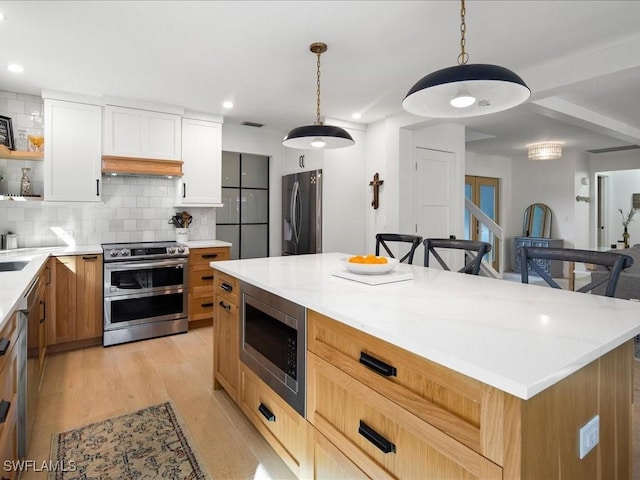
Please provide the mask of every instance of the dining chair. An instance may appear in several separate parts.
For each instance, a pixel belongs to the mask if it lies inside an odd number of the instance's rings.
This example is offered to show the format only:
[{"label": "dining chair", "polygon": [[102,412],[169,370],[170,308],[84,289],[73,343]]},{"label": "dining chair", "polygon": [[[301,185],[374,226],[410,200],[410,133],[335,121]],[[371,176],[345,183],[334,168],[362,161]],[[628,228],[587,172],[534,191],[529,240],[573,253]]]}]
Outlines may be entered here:
[{"label": "dining chair", "polygon": [[562,248],[526,247],[519,247],[517,253],[521,259],[521,283],[529,283],[529,268],[531,273],[539,276],[549,285],[554,288],[562,288],[540,265],[540,261],[557,261],[589,264],[606,267],[606,275],[600,275],[589,283],[579,288],[576,292],[588,293],[601,285],[606,286],[605,296],[614,297],[620,275],[623,270],[633,265],[633,257],[620,253]]},{"label": "dining chair", "polygon": [[424,266],[429,268],[430,258],[431,254],[435,258],[444,270],[451,271],[451,269],[442,258],[436,249],[444,249],[463,250],[465,253],[465,265],[457,272],[474,275],[478,275],[480,270],[482,259],[487,253],[491,251],[491,244],[481,241],[467,240],[451,238],[450,239],[428,238],[423,243],[425,247],[424,258]]},{"label": "dining chair", "polygon": [[405,263],[412,264],[415,251],[422,241],[422,237],[415,235],[387,233],[378,233],[376,236],[375,255],[380,256],[380,247],[383,247],[387,254],[392,258],[396,258],[389,246],[389,242],[400,244],[398,247],[402,253],[403,249],[401,244],[409,244],[409,249],[399,260],[400,263]]}]

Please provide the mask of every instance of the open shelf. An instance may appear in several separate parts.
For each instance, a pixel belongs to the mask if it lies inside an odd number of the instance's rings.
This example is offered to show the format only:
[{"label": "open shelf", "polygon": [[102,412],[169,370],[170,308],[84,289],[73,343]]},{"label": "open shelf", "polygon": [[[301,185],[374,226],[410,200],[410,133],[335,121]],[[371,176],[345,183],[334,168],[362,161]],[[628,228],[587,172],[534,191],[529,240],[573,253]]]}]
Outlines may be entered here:
[{"label": "open shelf", "polygon": [[15,151],[9,150],[5,145],[0,145],[0,158],[6,159],[23,160],[44,160],[44,152],[33,152]]}]

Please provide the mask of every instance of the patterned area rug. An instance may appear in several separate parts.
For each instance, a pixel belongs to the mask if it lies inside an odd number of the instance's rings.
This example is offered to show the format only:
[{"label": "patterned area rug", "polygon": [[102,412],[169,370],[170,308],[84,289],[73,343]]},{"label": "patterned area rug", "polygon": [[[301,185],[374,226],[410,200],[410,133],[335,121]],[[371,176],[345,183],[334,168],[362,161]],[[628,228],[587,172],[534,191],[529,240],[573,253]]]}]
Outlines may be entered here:
[{"label": "patterned area rug", "polygon": [[211,479],[188,442],[187,435],[169,401],[168,402],[146,408],[133,413],[120,416],[52,436],[51,461],[60,467],[49,473],[49,480],[98,479],[102,480],[119,479]]}]

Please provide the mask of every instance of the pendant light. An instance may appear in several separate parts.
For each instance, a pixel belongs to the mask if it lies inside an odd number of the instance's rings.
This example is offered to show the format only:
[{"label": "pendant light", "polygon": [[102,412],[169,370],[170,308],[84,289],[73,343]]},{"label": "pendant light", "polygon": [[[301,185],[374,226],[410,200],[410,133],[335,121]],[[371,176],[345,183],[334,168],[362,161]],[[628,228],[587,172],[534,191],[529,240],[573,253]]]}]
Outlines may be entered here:
[{"label": "pendant light", "polygon": [[310,51],[317,55],[317,100],[316,104],[317,108],[316,120],[315,124],[298,127],[291,130],[283,139],[282,144],[286,147],[299,149],[320,148],[339,148],[351,146],[355,143],[350,134],[342,128],[335,126],[324,125],[320,119],[320,55],[327,51],[327,44],[318,42],[310,44]]},{"label": "pendant light", "polygon": [[504,67],[487,64],[467,64],[470,55],[465,51],[466,15],[465,0],[461,0],[461,52],[458,58],[458,65],[433,72],[424,77],[413,86],[403,100],[402,105],[405,110],[416,115],[438,118],[450,118],[478,116],[503,111],[521,104],[529,98],[530,90],[522,79],[512,71]]}]

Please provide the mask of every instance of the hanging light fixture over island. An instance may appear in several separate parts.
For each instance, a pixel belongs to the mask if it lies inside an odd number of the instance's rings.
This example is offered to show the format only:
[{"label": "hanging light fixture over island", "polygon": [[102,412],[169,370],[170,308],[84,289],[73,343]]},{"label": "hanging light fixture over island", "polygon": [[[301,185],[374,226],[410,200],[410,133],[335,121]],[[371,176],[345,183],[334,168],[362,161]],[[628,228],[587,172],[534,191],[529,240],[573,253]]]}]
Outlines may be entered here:
[{"label": "hanging light fixture over island", "polygon": [[522,79],[512,71],[502,66],[486,64],[467,64],[469,56],[465,49],[465,39],[466,27],[465,16],[466,12],[465,1],[461,0],[461,52],[458,58],[458,65],[439,70],[427,75],[417,82],[409,91],[402,103],[403,108],[409,112],[421,116],[437,118],[455,118],[485,115],[505,110],[517,106],[529,98],[530,90]]},{"label": "hanging light fixture over island", "polygon": [[282,144],[286,147],[299,149],[320,148],[324,148],[331,149],[352,146],[355,142],[349,133],[341,127],[328,125],[324,125],[320,118],[320,55],[327,51],[327,45],[324,43],[317,42],[310,45],[310,51],[317,55],[317,87],[316,94],[317,98],[316,107],[316,124],[297,127],[291,130],[283,139]]}]

